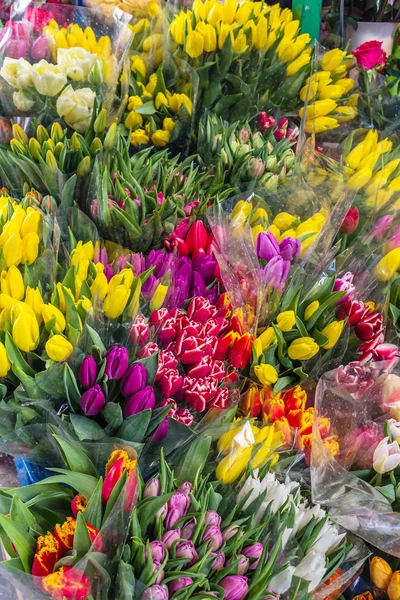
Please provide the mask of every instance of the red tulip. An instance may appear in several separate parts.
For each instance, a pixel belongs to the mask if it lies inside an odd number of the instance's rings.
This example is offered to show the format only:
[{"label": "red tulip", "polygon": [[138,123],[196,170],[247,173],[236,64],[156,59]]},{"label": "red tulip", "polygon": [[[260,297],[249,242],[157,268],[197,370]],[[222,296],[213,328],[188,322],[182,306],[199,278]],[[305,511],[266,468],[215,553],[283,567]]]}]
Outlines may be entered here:
[{"label": "red tulip", "polygon": [[353,208],[354,209],[349,209],[344,219],[340,228],[340,231],[346,234],[350,234],[354,232],[357,227],[359,220],[360,214],[359,216],[359,211],[357,207]]},{"label": "red tulip", "polygon": [[203,221],[196,221],[190,228],[186,236],[185,242],[187,247],[190,254],[193,254],[196,250],[200,248],[204,250],[207,248],[208,234],[202,222]]},{"label": "red tulip", "polygon": [[91,592],[91,584],[88,576],[80,569],[68,566],[62,566],[59,570],[43,579],[42,584],[44,590],[55,600],[87,600],[87,599]]},{"label": "red tulip", "polygon": [[253,340],[253,336],[249,333],[245,333],[239,338],[234,341],[233,345],[228,354],[228,359],[232,365],[236,368],[242,369],[248,364],[250,357],[252,349]]},{"label": "red tulip", "polygon": [[55,565],[59,559],[60,555],[60,546],[58,541],[54,535],[49,531],[45,536],[40,536],[37,540],[36,547],[36,551],[33,562],[31,571],[33,576],[43,577],[52,573]]},{"label": "red tulip", "polygon": [[129,458],[128,453],[124,450],[117,450],[112,453],[106,466],[106,476],[103,483],[102,490],[102,503],[107,503],[115,486],[126,470],[129,476],[126,496],[127,502],[133,501],[137,486],[137,480],[135,472],[137,461]]}]

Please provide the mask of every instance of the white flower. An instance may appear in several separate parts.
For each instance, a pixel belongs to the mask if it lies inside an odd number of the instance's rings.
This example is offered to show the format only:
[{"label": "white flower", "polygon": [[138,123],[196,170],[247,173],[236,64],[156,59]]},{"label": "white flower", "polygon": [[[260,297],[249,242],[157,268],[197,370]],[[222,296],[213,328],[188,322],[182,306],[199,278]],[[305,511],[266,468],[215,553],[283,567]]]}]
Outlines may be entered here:
[{"label": "white flower", "polygon": [[49,63],[43,59],[32,66],[32,77],[33,83],[38,93],[46,96],[53,97],[57,95],[62,89],[66,83],[67,79],[58,66]]},{"label": "white flower", "polygon": [[302,517],[299,524],[298,529],[299,532],[308,525],[313,518],[320,520],[326,517],[326,512],[322,509],[321,509],[319,504],[317,504],[307,509],[302,513]]},{"label": "white flower", "polygon": [[389,429],[391,437],[395,440],[397,440],[400,436],[400,421],[396,421],[395,419],[390,419],[388,422]]},{"label": "white flower", "polygon": [[305,556],[297,566],[294,571],[294,575],[309,582],[308,592],[310,592],[317,588],[326,571],[326,560],[325,555],[313,551]]},{"label": "white flower", "polygon": [[0,70],[0,74],[11,87],[22,89],[26,89],[32,85],[32,67],[29,62],[22,58],[18,59],[18,60],[6,57]]},{"label": "white flower", "polygon": [[390,411],[391,416],[395,419],[400,420],[400,377],[394,374],[389,374],[386,378],[384,382],[382,387],[381,406],[384,411]]},{"label": "white flower", "polygon": [[400,465],[400,449],[399,444],[395,441],[389,444],[388,442],[389,438],[387,436],[379,443],[374,452],[373,459],[373,467],[377,473],[382,474],[393,470]]},{"label": "white flower", "polygon": [[295,567],[289,566],[287,568],[276,575],[272,578],[268,585],[268,589],[279,594],[284,594],[290,588],[292,581],[293,575],[295,571]]},{"label": "white flower", "polygon": [[35,103],[33,99],[32,101],[23,91],[13,92],[13,102],[17,109],[21,111],[28,111],[32,108]]},{"label": "white flower", "polygon": [[317,539],[307,552],[308,554],[314,551],[315,552],[323,554],[328,554],[336,548],[340,543],[345,536],[345,533],[339,534],[336,526],[329,521],[326,521],[321,530]]},{"label": "white flower", "polygon": [[71,86],[67,86],[57,100],[56,108],[59,115],[64,118],[67,124],[80,133],[85,133],[90,123],[96,94],[89,88],[85,88],[74,90]]},{"label": "white flower", "polygon": [[80,47],[73,47],[69,49],[59,48],[57,54],[57,63],[63,73],[69,78],[75,81],[81,81],[85,80],[96,62],[97,56]]}]

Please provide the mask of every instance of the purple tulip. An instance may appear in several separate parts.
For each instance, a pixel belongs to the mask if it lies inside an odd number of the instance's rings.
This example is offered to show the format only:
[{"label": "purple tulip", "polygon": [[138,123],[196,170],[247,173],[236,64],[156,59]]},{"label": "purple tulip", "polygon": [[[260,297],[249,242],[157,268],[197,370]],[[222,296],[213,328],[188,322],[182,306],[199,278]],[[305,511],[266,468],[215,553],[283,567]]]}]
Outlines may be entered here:
[{"label": "purple tulip", "polygon": [[78,378],[80,383],[85,389],[89,388],[94,385],[97,377],[98,371],[97,365],[92,355],[87,355],[83,360],[79,369]]},{"label": "purple tulip", "polygon": [[260,258],[264,260],[269,261],[275,257],[279,256],[280,252],[279,245],[274,236],[271,232],[266,233],[260,232],[257,238],[256,245],[256,250],[257,254]]},{"label": "purple tulip", "polygon": [[112,265],[108,264],[104,266],[104,275],[106,276],[108,283],[114,275],[114,269]]},{"label": "purple tulip", "polygon": [[[250,559],[242,554],[241,554],[236,557],[240,560],[236,567],[237,571],[236,572],[237,575],[243,575],[248,571],[250,563]],[[235,562],[235,559],[231,559],[227,562],[227,566],[228,566],[233,562]]]},{"label": "purple tulip", "polygon": [[94,256],[94,263],[101,263],[105,266],[108,265],[108,255],[107,250],[106,248],[102,248],[98,246],[95,251]]},{"label": "purple tulip", "polygon": [[80,405],[82,409],[86,416],[94,416],[100,413],[106,403],[105,397],[103,392],[100,386],[96,384],[81,395]]},{"label": "purple tulip", "polygon": [[182,577],[174,580],[169,584],[169,590],[170,594],[173,594],[179,590],[192,584],[193,580],[189,577]]},{"label": "purple tulip", "polygon": [[110,380],[119,379],[123,376],[126,371],[128,367],[129,356],[127,348],[123,347],[116,346],[112,346],[107,352],[106,357],[106,364],[105,373]]},{"label": "purple tulip", "polygon": [[223,541],[221,532],[219,526],[208,526],[205,531],[202,538],[202,543],[209,542],[208,549],[212,549],[214,551],[218,551],[222,545]]},{"label": "purple tulip", "polygon": [[38,61],[46,58],[49,49],[49,45],[47,37],[42,35],[36,39],[36,40],[33,44],[30,50],[31,57],[36,61]]},{"label": "purple tulip", "polygon": [[134,394],[145,387],[147,379],[147,373],[145,368],[143,364],[139,363],[135,363],[128,367],[120,380],[120,389],[123,396],[127,398]]},{"label": "purple tulip", "polygon": [[28,48],[28,44],[26,40],[22,39],[11,39],[7,44],[6,53],[8,57],[17,60],[21,58],[25,58]]},{"label": "purple tulip", "polygon": [[187,494],[189,494],[191,491],[193,486],[191,482],[186,481],[178,487],[177,492],[181,492]]},{"label": "purple tulip", "polygon": [[152,266],[154,266],[153,275],[159,279],[163,277],[171,267],[171,264],[175,257],[170,253],[166,253],[162,250],[151,250],[149,254],[146,259],[146,269],[148,269]]},{"label": "purple tulip", "polygon": [[159,571],[155,579],[155,584],[161,584],[165,577],[165,574],[164,569],[161,569],[161,564],[158,560],[153,560],[153,574],[154,574],[158,571]]},{"label": "purple tulip", "polygon": [[155,404],[155,397],[154,390],[152,386],[147,386],[142,390],[140,390],[131,396],[125,401],[123,409],[124,415],[126,417],[136,414],[148,409],[153,409]]},{"label": "purple tulip", "polygon": [[161,491],[161,487],[159,479],[155,478],[151,478],[148,482],[145,487],[143,494],[143,498],[159,496]]},{"label": "purple tulip", "polygon": [[188,495],[184,493],[180,492],[176,492],[170,499],[167,504],[168,512],[167,516],[165,520],[165,528],[170,529],[174,526],[176,522],[186,515],[189,509],[191,501]]},{"label": "purple tulip", "polygon": [[198,257],[193,263],[193,270],[197,272],[202,273],[201,274],[205,280],[210,280],[214,278],[214,273],[217,263],[215,259],[210,255],[206,254]]},{"label": "purple tulip", "polygon": [[163,534],[162,541],[167,549],[170,550],[176,540],[181,538],[181,531],[179,527],[178,528],[167,531]]},{"label": "purple tulip", "polygon": [[141,600],[169,600],[169,594],[168,589],[166,585],[153,585],[145,590],[141,597]]},{"label": "purple tulip", "polygon": [[155,516],[157,517],[155,518],[161,518],[159,519],[164,520],[168,513],[168,511],[167,504],[164,504],[157,512]]},{"label": "purple tulip", "polygon": [[260,542],[256,542],[251,545],[246,547],[242,549],[242,554],[252,560],[251,561],[250,570],[253,570],[257,568],[260,559],[263,552],[263,546]]},{"label": "purple tulip", "polygon": [[206,289],[206,285],[204,280],[202,276],[199,272],[193,272],[192,280],[190,288],[190,297],[198,296],[199,297],[203,297],[205,293]]},{"label": "purple tulip", "polygon": [[284,288],[284,284],[290,271],[291,262],[283,260],[281,256],[276,256],[271,259],[262,271],[264,278],[264,282],[274,288],[282,292]]},{"label": "purple tulip", "polygon": [[181,537],[184,539],[189,540],[192,538],[195,531],[197,525],[196,524],[195,520],[192,518],[187,521],[183,526],[181,532]]},{"label": "purple tulip", "polygon": [[195,548],[194,544],[190,541],[185,541],[177,544],[176,547],[176,558],[181,559],[186,559],[185,565],[189,563],[195,563],[198,559],[198,555]]},{"label": "purple tulip", "polygon": [[287,237],[282,240],[279,245],[280,251],[281,256],[284,260],[291,261],[297,257],[300,251],[301,244],[299,239],[295,238]]},{"label": "purple tulip", "polygon": [[159,282],[157,278],[152,274],[148,278],[142,285],[141,290],[144,296],[149,300],[153,295],[157,287]]},{"label": "purple tulip", "polygon": [[151,435],[149,439],[152,443],[159,443],[165,439],[168,433],[169,425],[169,421],[168,417],[165,417],[162,422],[158,425]]},{"label": "purple tulip", "polygon": [[222,579],[219,585],[225,590],[224,600],[242,600],[246,595],[248,591],[247,577],[241,576],[235,575],[237,576],[228,576]]},{"label": "purple tulip", "polygon": [[235,525],[231,525],[223,532],[222,537],[224,544],[237,534],[240,528],[239,526]]},{"label": "purple tulip", "polygon": [[336,279],[333,288],[333,292],[342,291],[346,292],[344,296],[337,301],[337,304],[343,304],[349,301],[354,293],[355,287],[352,282],[354,276],[352,272],[348,272],[340,278]]},{"label": "purple tulip", "polygon": [[381,240],[386,234],[389,230],[392,224],[393,220],[393,216],[389,215],[384,215],[375,222],[373,230],[374,235],[377,240]]},{"label": "purple tulip", "polygon": [[221,523],[221,518],[219,514],[215,511],[211,510],[208,510],[205,515],[205,517],[204,521],[207,526],[217,526],[219,527]]},{"label": "purple tulip", "polygon": [[215,559],[212,564],[211,567],[212,570],[216,570],[217,571],[223,569],[225,564],[225,556],[224,552],[220,551],[216,553],[212,552],[210,554],[211,557],[215,557]]},{"label": "purple tulip", "polygon": [[135,277],[138,277],[145,269],[145,264],[144,260],[143,255],[139,253],[134,253],[136,254],[131,254],[129,257],[129,261],[132,267]]},{"label": "purple tulip", "polygon": [[[164,560],[165,556],[165,550],[163,542],[158,540],[157,540],[150,542],[150,551],[153,562],[153,563],[157,563],[161,564]],[[145,549],[145,557],[147,561],[147,552]]]}]

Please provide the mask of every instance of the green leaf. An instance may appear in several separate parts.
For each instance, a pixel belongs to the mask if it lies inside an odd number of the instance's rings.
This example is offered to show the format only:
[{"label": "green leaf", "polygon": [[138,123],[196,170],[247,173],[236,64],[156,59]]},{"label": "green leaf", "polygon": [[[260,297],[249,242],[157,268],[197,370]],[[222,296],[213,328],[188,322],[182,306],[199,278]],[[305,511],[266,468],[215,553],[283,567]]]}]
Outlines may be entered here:
[{"label": "green leaf", "polygon": [[183,459],[179,464],[175,471],[177,474],[176,478],[178,486],[182,484],[186,481],[194,482],[195,477],[201,472],[208,458],[211,445],[212,437],[205,435],[200,435],[189,445],[189,449],[185,453]]},{"label": "green leaf", "polygon": [[62,189],[61,198],[61,202],[60,206],[63,208],[70,208],[73,206],[75,193],[75,189],[77,177],[77,175],[75,174],[67,180]]},{"label": "green leaf", "polygon": [[146,370],[147,376],[147,385],[152,385],[154,384],[156,373],[157,375],[159,356],[159,351],[147,357],[139,360],[136,362],[143,364]]},{"label": "green leaf", "polygon": [[145,436],[151,417],[152,411],[149,409],[125,418],[124,422],[115,435],[124,440],[140,443]]},{"label": "green leaf", "polygon": [[135,584],[135,572],[133,567],[131,564],[121,561],[120,561],[117,575],[116,584],[116,590],[117,588],[116,597],[120,600],[130,600],[134,598]]},{"label": "green leaf", "polygon": [[169,500],[172,496],[173,492],[159,496],[146,498],[140,502],[137,508],[137,513],[143,538],[145,536],[148,525],[153,522],[156,514]]},{"label": "green leaf", "polygon": [[75,376],[72,370],[67,363],[64,363],[63,379],[64,383],[66,398],[67,396],[68,403],[72,410],[76,410],[80,409],[80,402],[81,396],[76,380]]},{"label": "green leaf", "polygon": [[153,102],[154,101],[149,101],[136,108],[135,107],[135,112],[142,115],[152,115],[156,113],[157,111]]},{"label": "green leaf", "polygon": [[59,483],[67,485],[71,487],[78,492],[82,494],[86,498],[90,498],[94,491],[98,482],[97,478],[81,473],[77,473],[71,472],[65,469],[53,468],[50,470],[60,474],[61,475],[52,476],[42,481],[37,482],[34,486],[40,485],[44,485],[52,483]]},{"label": "green leaf", "polygon": [[379,491],[391,503],[395,502],[396,498],[394,485],[393,487],[392,483],[384,486],[376,486],[375,489]]},{"label": "green leaf", "polygon": [[16,364],[25,374],[31,377],[34,377],[36,373],[28,364],[23,357],[20,351],[17,347],[14,341],[9,332],[6,332],[5,343],[6,350],[8,358],[12,364]]},{"label": "green leaf", "polygon": [[94,491],[90,497],[86,508],[83,514],[85,521],[100,530],[102,521],[102,503],[101,496],[103,481],[101,477],[98,482]]},{"label": "green leaf", "polygon": [[106,433],[110,434],[110,430],[113,431],[121,426],[124,420],[124,419],[121,407],[119,404],[111,402],[107,402],[101,413],[104,419],[107,421],[108,425]]},{"label": "green leaf", "polygon": [[96,422],[84,416],[75,414],[70,414],[70,420],[76,434],[78,438],[82,441],[88,440],[93,441],[97,441],[102,439],[105,437],[105,433],[102,427]]},{"label": "green leaf", "polygon": [[113,509],[120,495],[124,489],[126,483],[128,478],[127,471],[125,470],[115,485],[107,502],[102,524],[106,522],[107,518]]},{"label": "green leaf", "polygon": [[274,395],[278,393],[293,382],[296,380],[292,377],[290,376],[286,376],[278,379],[278,380],[274,386],[273,391]]},{"label": "green leaf", "polygon": [[70,442],[55,434],[52,434],[60,450],[63,460],[70,471],[86,474],[97,478],[97,472],[93,463],[87,454],[79,446],[79,444]]},{"label": "green leaf", "polygon": [[34,516],[27,506],[22,502],[18,496],[14,496],[10,512],[11,519],[18,523],[28,532],[31,528],[37,528],[36,520]]},{"label": "green leaf", "polygon": [[312,336],[316,343],[321,347],[322,347],[328,342],[328,338],[315,328],[312,333]]},{"label": "green leaf", "polygon": [[22,526],[12,520],[4,515],[0,515],[0,525],[4,530],[16,549],[18,556],[22,563],[25,571],[29,574],[31,571],[31,566],[36,548],[36,542],[35,538],[24,530]]},{"label": "green leaf", "polygon": [[97,346],[101,350],[104,355],[106,351],[106,349],[99,335],[93,328],[86,324],[86,328],[93,343],[93,345]]},{"label": "green leaf", "polygon": [[81,559],[89,550],[92,544],[86,525],[84,517],[82,513],[78,512],[76,520],[76,527],[74,536],[73,541],[73,548],[77,554],[77,560]]}]

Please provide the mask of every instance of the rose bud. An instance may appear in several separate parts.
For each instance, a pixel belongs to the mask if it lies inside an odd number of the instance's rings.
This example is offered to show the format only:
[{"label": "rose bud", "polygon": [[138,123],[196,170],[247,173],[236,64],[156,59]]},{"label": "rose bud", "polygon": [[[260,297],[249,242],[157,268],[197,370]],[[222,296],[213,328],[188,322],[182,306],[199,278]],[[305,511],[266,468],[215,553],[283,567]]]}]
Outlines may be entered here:
[{"label": "rose bud", "polygon": [[124,416],[128,417],[134,414],[136,414],[148,409],[153,409],[155,404],[155,396],[154,391],[152,386],[147,386],[142,390],[140,390],[128,398],[125,403],[123,408]]},{"label": "rose bud", "polygon": [[168,398],[172,396],[178,392],[182,385],[183,378],[176,369],[170,369],[165,371],[158,381],[163,397]]},{"label": "rose bud", "polygon": [[195,520],[192,518],[187,521],[183,526],[181,530],[181,537],[184,539],[189,540],[192,538],[195,531],[197,525],[196,524]]},{"label": "rose bud", "polygon": [[151,478],[148,482],[145,487],[143,494],[143,498],[151,497],[155,497],[160,495],[161,487],[159,479],[155,478]]},{"label": "rose bud", "polygon": [[108,351],[106,355],[106,364],[105,373],[110,380],[116,379],[120,379],[127,369],[128,367],[128,360],[129,360],[127,348],[123,347],[113,346]]},{"label": "rose bud", "polygon": [[219,514],[215,511],[211,510],[208,510],[205,515],[204,523],[208,526],[215,526],[219,527],[221,523],[221,518]]},{"label": "rose bud", "polygon": [[301,244],[299,239],[295,238],[287,237],[282,240],[279,245],[280,253],[281,257],[286,261],[291,261],[295,259],[298,255],[300,251]]},{"label": "rose bud", "polygon": [[224,552],[220,551],[216,553],[212,552],[210,554],[211,557],[215,557],[215,559],[211,566],[211,570],[215,570],[217,571],[223,569],[225,564],[225,556]]},{"label": "rose bud", "polygon": [[87,389],[94,385],[97,377],[98,372],[98,368],[96,363],[92,355],[87,355],[83,360],[79,369],[78,376],[79,381],[82,386]]},{"label": "rose bud", "polygon": [[202,222],[197,220],[190,228],[186,236],[185,241],[187,247],[190,254],[193,254],[196,250],[200,248],[204,250],[206,249],[208,240],[208,234]]},{"label": "rose bud", "polygon": [[224,600],[243,600],[248,592],[248,586],[247,581],[249,580],[245,577],[236,575],[237,576],[228,576],[222,579],[219,584],[224,590],[225,594],[224,596]]},{"label": "rose bud", "polygon": [[[237,559],[239,559],[239,563],[237,565],[236,570],[237,568],[236,574],[239,575],[243,575],[248,571],[250,562],[249,558],[248,558],[242,554],[241,554],[237,556]],[[230,559],[227,563],[228,567],[233,561],[234,563],[234,559]]]},{"label": "rose bud", "polygon": [[103,392],[100,386],[96,384],[82,394],[80,402],[81,407],[86,416],[94,416],[100,413],[106,403],[105,397]]},{"label": "rose bud", "polygon": [[181,589],[190,585],[194,582],[193,581],[190,577],[183,577],[173,580],[169,585],[169,590],[170,594],[173,594]]},{"label": "rose bud", "polygon": [[181,559],[186,559],[185,566],[189,563],[193,563],[197,562],[198,558],[198,553],[197,555],[196,549],[194,545],[191,541],[185,541],[177,544],[176,547],[176,558]]},{"label": "rose bud", "polygon": [[165,529],[171,529],[178,520],[185,516],[189,509],[191,502],[189,497],[187,494],[180,492],[176,492],[170,499],[167,504],[168,513],[165,522]]},{"label": "rose bud", "polygon": [[209,542],[208,549],[212,549],[214,551],[218,551],[222,545],[223,541],[221,532],[219,526],[208,526],[205,531],[202,538],[202,543]]},{"label": "rose bud", "polygon": [[121,392],[124,397],[128,398],[137,392],[145,387],[147,379],[147,373],[145,368],[143,364],[139,363],[135,363],[128,367],[120,380],[120,388]]},{"label": "rose bud", "polygon": [[187,494],[189,494],[191,491],[193,486],[191,482],[186,481],[178,487],[177,492],[181,492]]},{"label": "rose bud", "polygon": [[230,525],[222,534],[222,538],[224,543],[226,543],[230,539],[236,535],[240,529],[240,527],[236,525]]},{"label": "rose bud", "polygon": [[178,528],[170,530],[165,532],[162,537],[162,541],[164,545],[167,550],[170,550],[176,540],[180,539],[182,537],[180,528],[178,526]]},{"label": "rose bud", "polygon": [[[165,556],[165,550],[163,542],[159,541],[160,540],[156,540],[151,542],[150,543],[150,552],[152,557],[153,563],[157,563],[161,564],[164,560]],[[147,561],[148,555],[147,557],[147,552],[145,549],[145,558]]]},{"label": "rose bud", "polygon": [[242,554],[250,559],[251,563],[250,570],[253,570],[257,568],[259,561],[263,551],[263,546],[260,542],[256,542],[242,549]]},{"label": "rose bud", "polygon": [[340,228],[340,231],[348,235],[354,232],[357,227],[359,220],[360,214],[359,216],[359,211],[357,207],[353,208],[354,209],[349,209],[344,219]]},{"label": "rose bud", "polygon": [[153,585],[145,590],[142,595],[140,600],[169,600],[169,594],[168,589],[166,585],[162,584],[163,585]]}]

